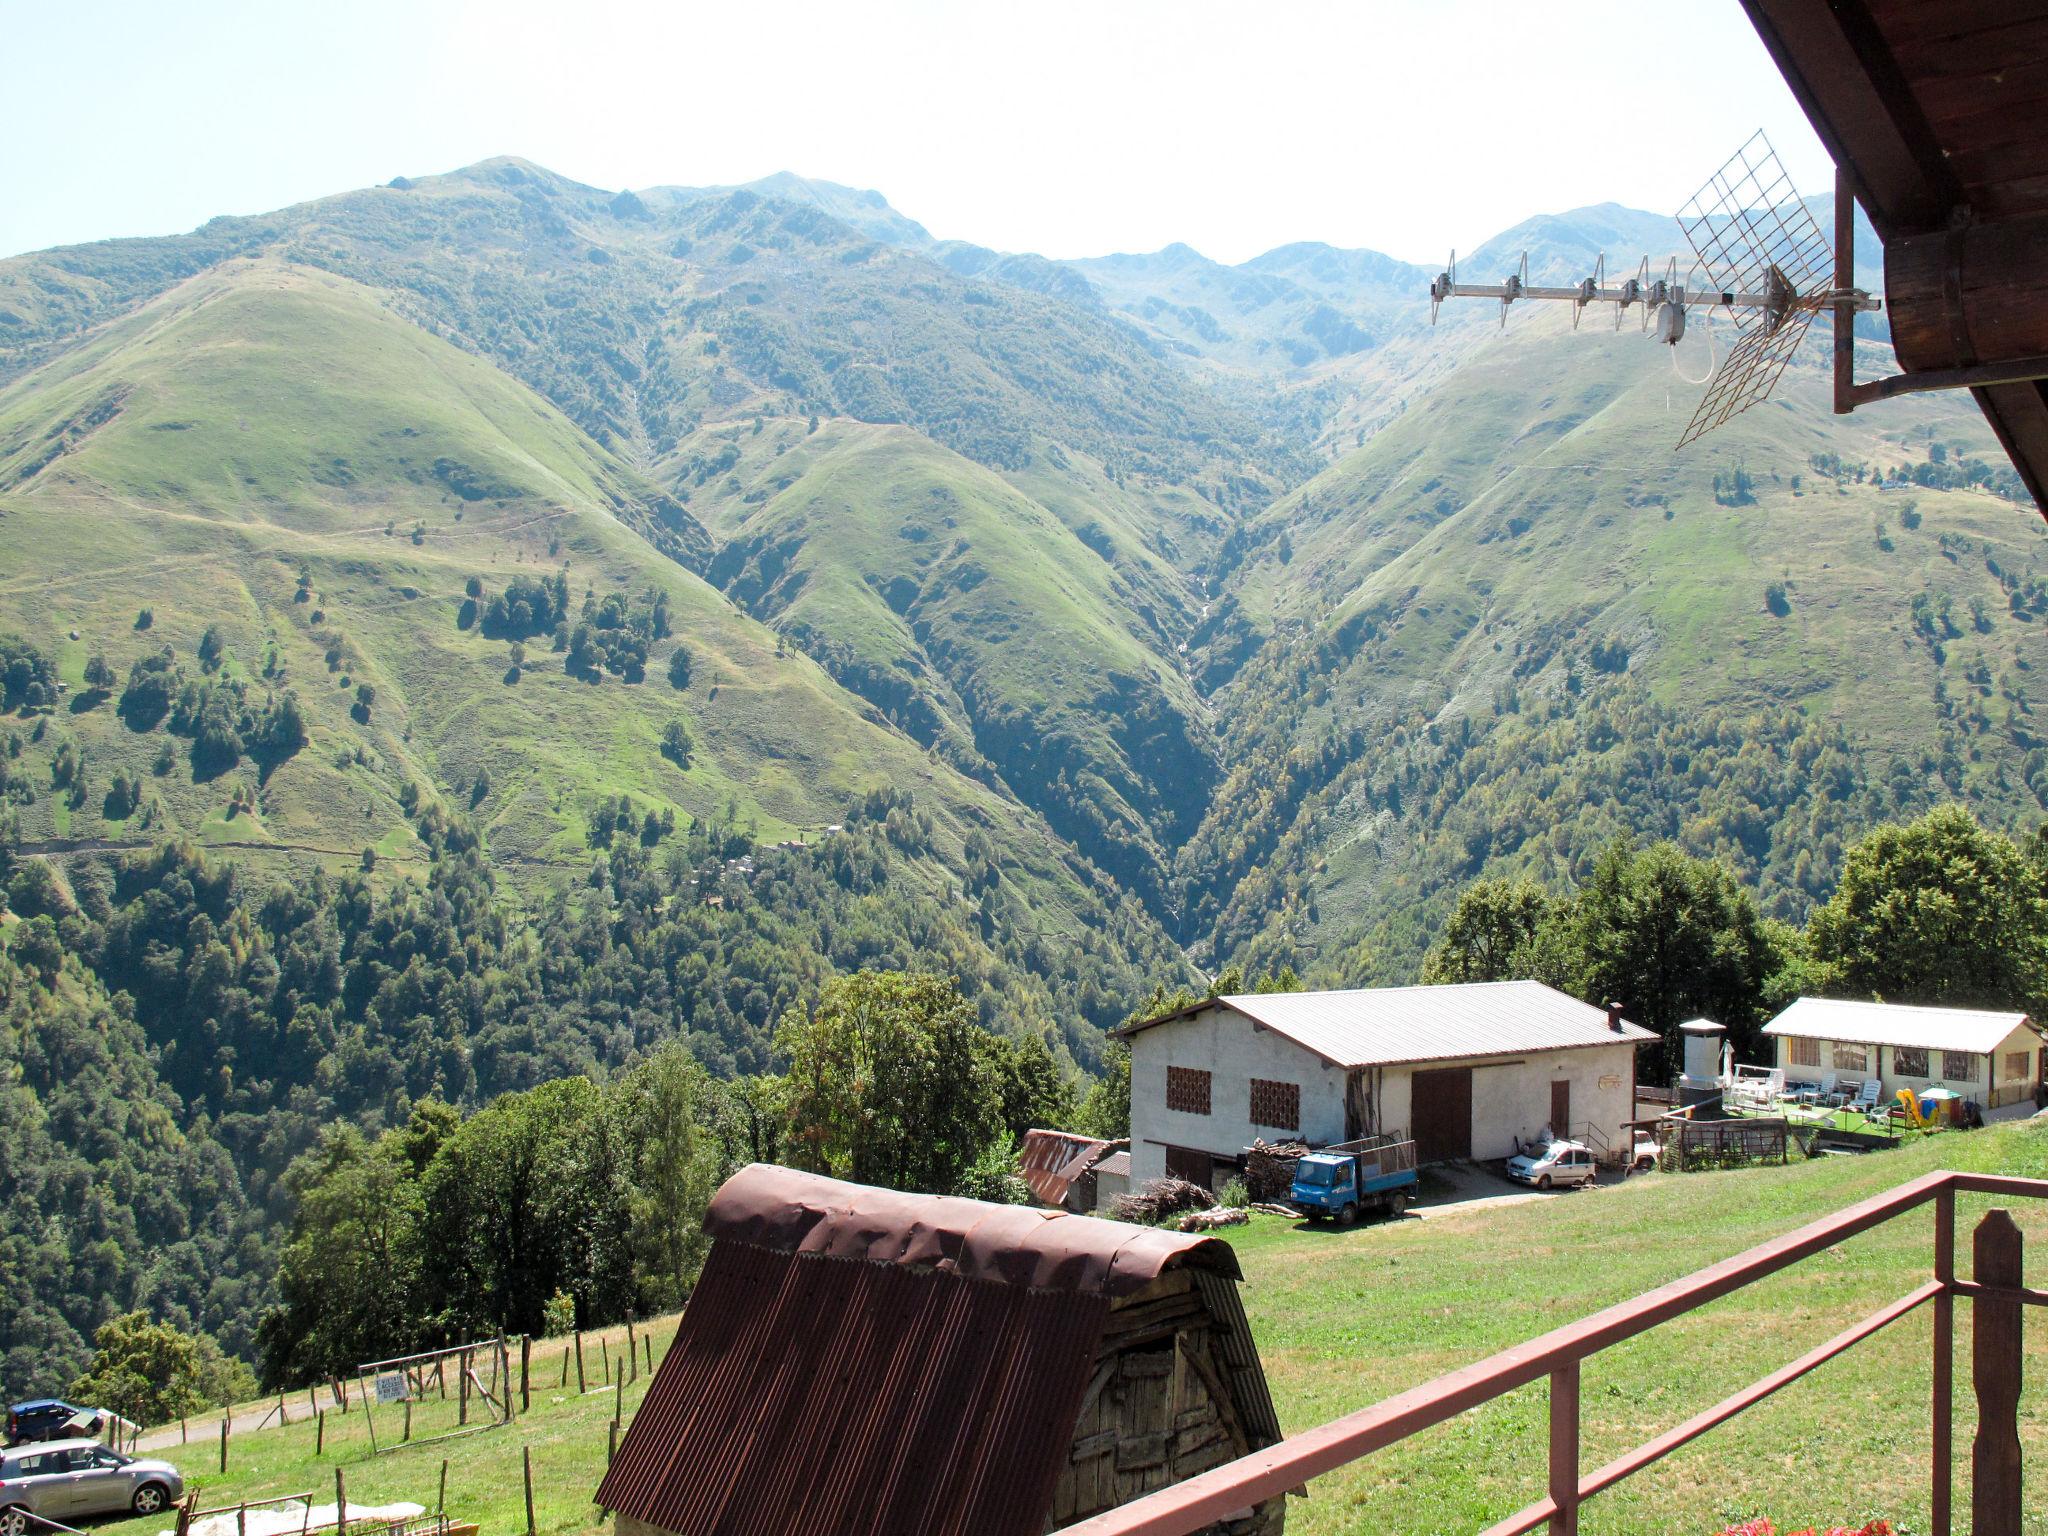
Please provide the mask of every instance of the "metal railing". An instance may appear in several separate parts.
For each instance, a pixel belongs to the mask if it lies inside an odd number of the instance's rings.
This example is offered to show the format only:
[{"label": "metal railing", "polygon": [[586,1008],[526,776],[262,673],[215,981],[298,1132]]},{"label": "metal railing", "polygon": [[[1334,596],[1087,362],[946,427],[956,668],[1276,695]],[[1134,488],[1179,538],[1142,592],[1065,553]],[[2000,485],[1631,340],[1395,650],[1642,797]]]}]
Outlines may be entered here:
[{"label": "metal railing", "polygon": [[[1546,1525],[1550,1536],[1576,1536],[1580,1505],[1785,1387],[1926,1304],[1933,1310],[1931,1427],[1931,1536],[1951,1536],[1954,1304],[1958,1296],[1974,1303],[1973,1380],[1980,1408],[1972,1490],[1973,1536],[2020,1536],[2020,1448],[2017,1429],[2021,1308],[2048,1303],[2048,1292],[2022,1285],[2022,1238],[2007,1212],[1993,1209],[1975,1230],[1973,1279],[1954,1275],[1955,1197],[1959,1193],[2048,1200],[2048,1181],[1937,1171],[1713,1265],[1405,1392],[1064,1529],[1058,1536],[1190,1536],[1222,1518],[1271,1499],[1543,1377],[1550,1380],[1547,1496],[1488,1528],[1482,1536],[1518,1536]],[[1926,1282],[1783,1367],[1589,1473],[1581,1470],[1580,1375],[1583,1360],[1931,1202],[1935,1213],[1932,1271]]]}]

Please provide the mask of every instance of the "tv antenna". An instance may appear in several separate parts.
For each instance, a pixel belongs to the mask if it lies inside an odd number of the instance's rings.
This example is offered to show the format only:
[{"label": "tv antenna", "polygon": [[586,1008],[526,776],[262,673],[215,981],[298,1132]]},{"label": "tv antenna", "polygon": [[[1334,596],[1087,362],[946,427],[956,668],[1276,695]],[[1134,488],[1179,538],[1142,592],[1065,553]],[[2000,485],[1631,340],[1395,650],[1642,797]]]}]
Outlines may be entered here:
[{"label": "tv antenna", "polygon": [[1818,312],[1833,307],[1839,325],[1853,312],[1881,310],[1882,302],[1860,288],[1835,285],[1835,253],[1760,130],[1679,210],[1677,223],[1696,260],[1681,280],[1675,258],[1653,279],[1647,255],[1625,282],[1609,283],[1603,253],[1592,276],[1565,288],[1530,285],[1526,253],[1515,272],[1496,285],[1458,282],[1455,258],[1430,287],[1432,323],[1445,299],[1474,297],[1498,300],[1504,327],[1509,307],[1521,299],[1572,303],[1574,328],[1589,304],[1614,304],[1616,330],[1630,307],[1638,308],[1640,328],[1673,347],[1685,336],[1689,309],[1727,310],[1740,337],[1708,381],[1705,394],[1677,445],[1681,448],[1768,397]]}]

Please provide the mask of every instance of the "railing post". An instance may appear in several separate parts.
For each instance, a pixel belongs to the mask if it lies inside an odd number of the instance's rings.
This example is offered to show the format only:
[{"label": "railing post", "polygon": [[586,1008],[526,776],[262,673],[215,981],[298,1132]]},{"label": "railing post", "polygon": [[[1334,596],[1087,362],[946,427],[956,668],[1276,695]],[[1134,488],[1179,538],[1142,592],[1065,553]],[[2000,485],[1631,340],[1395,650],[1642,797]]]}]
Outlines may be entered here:
[{"label": "railing post", "polygon": [[[1973,1384],[1978,1404],[1979,1425],[1973,1448],[1972,1536],[2021,1536],[2021,1449],[2016,1425],[2021,1379],[2022,1304],[2017,1298],[1979,1295],[1972,1299]],[[1993,1208],[1975,1230],[1973,1278],[1979,1285],[2018,1288],[2023,1284],[2023,1247],[2021,1234],[2007,1211]]]},{"label": "railing post", "polygon": [[[1946,1288],[1932,1302],[1931,1431],[1931,1477],[1930,1516],[1931,1536],[1951,1536],[1953,1463],[1953,1375],[1954,1293]],[[1955,1245],[1955,1194],[1952,1187],[1943,1187],[1936,1196],[1934,1231],[1934,1278],[1945,1287],[1953,1285]]]},{"label": "railing post", "polygon": [[1548,1523],[1549,1536],[1578,1536],[1580,1361],[1573,1359],[1559,1364],[1551,1373],[1549,1389],[1549,1494],[1555,1509]]}]

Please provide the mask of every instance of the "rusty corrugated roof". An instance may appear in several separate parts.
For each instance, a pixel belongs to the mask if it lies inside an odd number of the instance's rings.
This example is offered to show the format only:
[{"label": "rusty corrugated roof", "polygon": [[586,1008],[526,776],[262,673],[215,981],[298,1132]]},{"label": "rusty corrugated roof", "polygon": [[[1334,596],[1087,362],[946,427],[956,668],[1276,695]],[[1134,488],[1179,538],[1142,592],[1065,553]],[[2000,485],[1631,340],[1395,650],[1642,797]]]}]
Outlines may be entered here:
[{"label": "rusty corrugated roof", "polygon": [[1047,1204],[1056,1206],[1063,1203],[1074,1179],[1090,1165],[1091,1154],[1105,1154],[1109,1145],[1105,1140],[1059,1131],[1033,1128],[1026,1131],[1018,1153],[1020,1173],[1035,1197]]},{"label": "rusty corrugated roof", "polygon": [[1226,1287],[1239,1271],[1227,1243],[1065,1213],[879,1190],[757,1164],[733,1176],[714,1199],[705,1223],[715,1245],[671,1347],[597,1494],[600,1505],[683,1536],[1040,1536],[1069,1447],[1089,1373],[1113,1301],[1182,1264]]}]

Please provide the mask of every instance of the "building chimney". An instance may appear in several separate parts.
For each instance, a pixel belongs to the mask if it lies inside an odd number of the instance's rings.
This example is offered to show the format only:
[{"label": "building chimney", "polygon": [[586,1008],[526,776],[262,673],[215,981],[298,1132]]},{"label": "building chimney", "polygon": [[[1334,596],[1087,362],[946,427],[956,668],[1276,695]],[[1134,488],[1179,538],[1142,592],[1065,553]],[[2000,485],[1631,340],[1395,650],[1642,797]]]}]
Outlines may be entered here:
[{"label": "building chimney", "polygon": [[1606,1004],[1607,1021],[1609,1029],[1614,1032],[1619,1033],[1623,1031],[1623,1005],[1616,1001],[1611,1001]]}]

